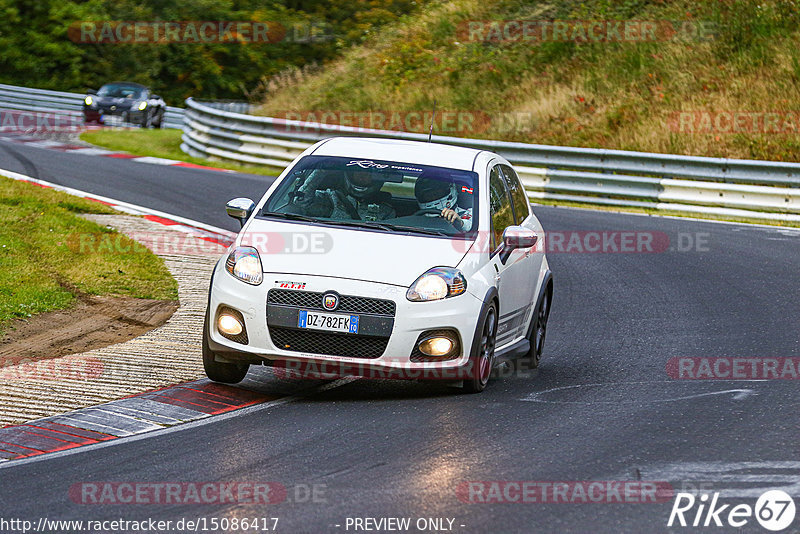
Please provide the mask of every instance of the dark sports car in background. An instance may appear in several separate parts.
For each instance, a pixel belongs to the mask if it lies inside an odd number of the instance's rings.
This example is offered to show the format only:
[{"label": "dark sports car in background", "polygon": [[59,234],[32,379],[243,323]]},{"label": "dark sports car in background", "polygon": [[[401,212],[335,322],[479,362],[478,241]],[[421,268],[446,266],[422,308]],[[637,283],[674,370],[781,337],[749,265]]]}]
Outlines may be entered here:
[{"label": "dark sports car in background", "polygon": [[119,117],[123,123],[137,124],[146,128],[154,127],[161,128],[166,110],[166,103],[161,97],[152,93],[149,88],[139,84],[130,82],[114,82],[102,86],[98,91],[89,90],[84,100],[83,109],[84,118],[86,123],[95,122],[102,124],[107,122],[106,117]]}]

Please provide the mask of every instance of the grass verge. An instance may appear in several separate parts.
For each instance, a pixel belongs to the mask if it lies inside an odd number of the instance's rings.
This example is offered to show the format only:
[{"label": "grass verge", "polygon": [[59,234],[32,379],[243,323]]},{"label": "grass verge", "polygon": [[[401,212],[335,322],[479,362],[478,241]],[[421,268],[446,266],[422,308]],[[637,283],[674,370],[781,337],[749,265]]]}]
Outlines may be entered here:
[{"label": "grass verge", "polygon": [[226,162],[192,157],[180,150],[182,131],[177,129],[106,129],[85,132],[80,135],[81,140],[106,149],[126,152],[137,155],[172,159],[200,165],[222,168],[244,173],[273,176],[277,176],[278,172],[274,168],[233,164]]},{"label": "grass verge", "polygon": [[[127,237],[80,217],[81,213],[116,213],[104,205],[31,184],[0,177],[0,335],[10,321],[40,313],[70,307],[80,294],[119,296],[177,301],[177,284],[159,257],[140,246],[134,247],[134,242]],[[119,247],[91,247],[95,250],[81,251],[77,245],[81,235],[108,234]]]}]

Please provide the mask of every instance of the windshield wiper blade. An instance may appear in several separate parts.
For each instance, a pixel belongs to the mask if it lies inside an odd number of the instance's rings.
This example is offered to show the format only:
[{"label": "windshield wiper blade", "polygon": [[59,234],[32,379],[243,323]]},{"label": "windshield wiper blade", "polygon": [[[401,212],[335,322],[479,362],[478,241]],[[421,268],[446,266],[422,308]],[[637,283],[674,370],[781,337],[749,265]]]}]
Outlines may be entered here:
[{"label": "windshield wiper blade", "polygon": [[324,221],[331,224],[338,225],[374,229],[378,229],[386,231],[396,231],[418,233],[428,235],[433,235],[451,237],[451,235],[439,230],[430,229],[391,224],[380,221],[369,222],[361,221]]},{"label": "windshield wiper blade", "polygon": [[342,226],[348,226],[370,228],[378,228],[384,230],[388,230],[388,228],[382,227],[379,225],[357,221],[344,221],[338,220],[320,219],[299,214],[278,212],[266,211],[261,214],[262,216],[280,218],[288,220],[292,220],[308,222],[320,224]]},{"label": "windshield wiper blade", "polygon": [[294,220],[308,222],[312,222],[316,223],[319,222],[328,222],[311,217],[303,215],[291,213],[275,212],[267,211],[263,211],[261,214],[262,216],[280,218],[290,220]]},{"label": "windshield wiper blade", "polygon": [[354,227],[376,229],[387,231],[391,229],[387,227],[388,226],[381,223],[365,222],[353,220],[351,221],[333,220],[324,222],[334,225],[349,226]]},{"label": "windshield wiper blade", "polygon": [[429,235],[436,235],[449,237],[453,237],[452,235],[440,230],[408,226],[400,225],[396,225],[389,223],[385,223],[381,222],[380,225],[385,228],[397,231],[404,231],[424,234]]}]

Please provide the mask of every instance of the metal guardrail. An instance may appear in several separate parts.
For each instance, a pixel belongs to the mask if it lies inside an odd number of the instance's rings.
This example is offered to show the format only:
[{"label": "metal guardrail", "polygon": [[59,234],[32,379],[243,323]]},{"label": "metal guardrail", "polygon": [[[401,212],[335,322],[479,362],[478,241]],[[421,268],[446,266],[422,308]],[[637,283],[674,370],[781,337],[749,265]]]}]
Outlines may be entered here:
[{"label": "metal guardrail", "polygon": [[[439,136],[433,135],[434,142],[482,149],[498,153],[514,164],[531,198],[615,206],[638,207],[774,220],[800,221],[800,163],[743,160],[541,145]],[[263,117],[231,112],[189,98],[186,102],[181,150],[193,156],[283,168],[313,142],[332,136],[378,137],[427,141],[427,134],[375,130]]]},{"label": "metal guardrail", "polygon": [[[82,107],[85,94],[38,89],[10,85],[0,84],[0,109],[25,112],[44,113],[63,115],[70,119],[73,123],[82,117]],[[168,107],[164,118],[164,127],[169,128],[182,128],[184,108]]]}]

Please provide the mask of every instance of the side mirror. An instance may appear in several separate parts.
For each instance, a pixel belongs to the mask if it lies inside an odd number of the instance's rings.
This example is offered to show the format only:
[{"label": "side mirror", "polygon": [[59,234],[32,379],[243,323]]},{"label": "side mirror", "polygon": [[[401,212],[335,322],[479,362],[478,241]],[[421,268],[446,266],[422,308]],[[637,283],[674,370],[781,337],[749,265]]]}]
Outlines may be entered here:
[{"label": "side mirror", "polygon": [[97,95],[97,90],[93,89],[88,89],[86,92],[87,94],[92,95]]},{"label": "side mirror", "polygon": [[250,216],[255,208],[255,204],[250,198],[236,198],[229,201],[226,205],[226,211],[229,216],[238,220],[242,227],[246,221]]},{"label": "side mirror", "polygon": [[533,231],[521,226],[511,226],[506,228],[503,234],[503,245],[500,254],[500,259],[503,264],[507,262],[512,252],[517,249],[525,249],[534,247],[538,240],[538,236]]},{"label": "side mirror", "polygon": [[158,100],[162,98],[160,96],[155,94],[151,94],[150,97],[152,99]]}]

